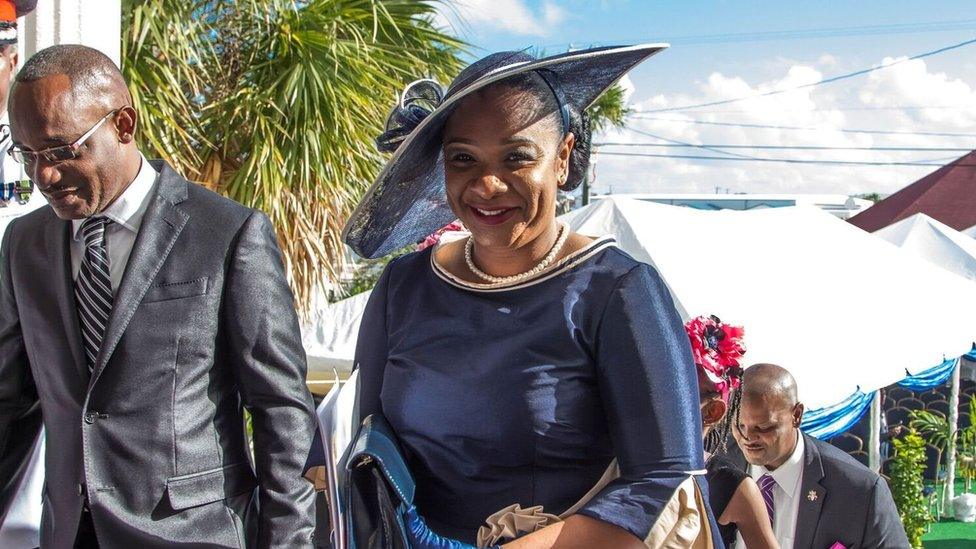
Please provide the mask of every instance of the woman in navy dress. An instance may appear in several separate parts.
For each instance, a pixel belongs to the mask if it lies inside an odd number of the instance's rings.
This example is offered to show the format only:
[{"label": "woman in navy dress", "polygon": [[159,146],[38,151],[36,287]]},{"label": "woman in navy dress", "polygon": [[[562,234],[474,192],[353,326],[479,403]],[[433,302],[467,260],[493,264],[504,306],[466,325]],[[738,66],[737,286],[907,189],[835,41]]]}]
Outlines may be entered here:
[{"label": "woman in navy dress", "polygon": [[[417,486],[411,525],[414,547],[467,547],[490,515],[510,505],[541,506],[546,514],[563,514],[598,482],[615,457],[621,473],[568,517],[508,543],[505,547],[639,547],[680,485],[704,469],[696,374],[687,338],[667,288],[655,270],[622,252],[610,237],[592,238],[574,233],[555,218],[557,191],[573,189],[584,178],[589,154],[589,128],[583,110],[628,69],[660,47],[581,51],[550,64],[519,52],[490,55],[462,72],[443,98],[429,90],[407,90],[405,99],[425,96],[430,113],[402,100],[379,144],[399,149],[354,215],[345,238],[361,255],[375,256],[432,232],[429,217],[439,226],[456,216],[472,235],[400,257],[389,264],[372,293],[363,318],[355,359],[360,373],[359,417],[382,413],[398,437]],[[714,528],[709,517],[703,517],[705,529]]]}]

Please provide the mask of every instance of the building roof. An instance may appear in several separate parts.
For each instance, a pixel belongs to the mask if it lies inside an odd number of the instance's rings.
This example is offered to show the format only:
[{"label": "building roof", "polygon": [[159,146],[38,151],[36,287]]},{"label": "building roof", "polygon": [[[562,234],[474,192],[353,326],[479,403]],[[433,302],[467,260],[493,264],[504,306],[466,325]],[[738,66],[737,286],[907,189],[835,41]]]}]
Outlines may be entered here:
[{"label": "building roof", "polygon": [[976,149],[962,157],[931,173],[848,220],[851,223],[869,232],[873,232],[918,213],[923,213],[957,230],[961,231],[976,225]]}]

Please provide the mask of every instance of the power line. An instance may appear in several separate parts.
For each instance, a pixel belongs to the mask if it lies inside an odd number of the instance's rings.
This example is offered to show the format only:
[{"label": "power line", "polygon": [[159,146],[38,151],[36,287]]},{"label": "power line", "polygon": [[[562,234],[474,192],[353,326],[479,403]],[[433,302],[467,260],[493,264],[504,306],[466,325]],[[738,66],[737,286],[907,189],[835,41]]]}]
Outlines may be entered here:
[{"label": "power line", "polygon": [[892,152],[896,151],[907,152],[971,152],[972,148],[932,147],[866,147],[848,146],[844,147],[830,146],[804,146],[782,145],[753,145],[731,144],[708,144],[674,143],[599,142],[592,145],[596,147],[614,146],[631,147],[643,147],[674,148],[689,147],[709,149],[745,149],[768,150],[811,150],[834,151],[883,151]]},{"label": "power line", "polygon": [[802,39],[853,36],[872,36],[886,34],[896,34],[926,32],[940,32],[962,30],[972,30],[976,24],[976,20],[958,20],[924,23],[913,23],[841,27],[828,27],[817,29],[803,29],[783,31],[762,31],[742,33],[733,33],[710,35],[695,35],[677,36],[663,40],[676,44],[705,44]]},{"label": "power line", "polygon": [[681,106],[656,109],[643,112],[650,113],[673,112],[734,103],[752,99],[772,96],[817,86],[867,74],[875,71],[891,67],[905,62],[924,58],[967,46],[976,43],[976,37],[962,42],[905,58],[896,60],[890,63],[822,79],[818,81],[782,89],[759,93],[735,98]]},{"label": "power line", "polygon": [[629,117],[640,120],[644,120],[705,125],[740,127],[763,129],[796,130],[801,131],[835,131],[845,133],[853,133],[887,135],[907,135],[976,138],[976,134],[968,133],[912,131],[830,128],[775,125],[747,123],[723,122],[718,122],[690,119],[647,117],[642,116],[638,113]]},{"label": "power line", "polygon": [[650,137],[660,140],[666,141],[672,144],[703,149],[729,156],[741,158],[754,158],[751,156],[727,151],[703,145],[698,145],[683,141],[676,140],[668,138],[643,130],[642,130],[628,126],[625,129]]},{"label": "power line", "polygon": [[[836,160],[792,159],[788,159],[753,157],[724,157],[700,155],[673,155],[649,153],[636,153],[605,151],[599,151],[598,154],[609,156],[658,158],[728,161],[757,162],[801,164],[847,166],[855,165],[862,166],[890,167],[899,166],[919,166],[940,167],[944,165],[930,162],[906,161],[901,162],[893,161],[858,161]],[[976,167],[976,163],[960,163],[953,166],[960,167]]]},{"label": "power line", "polygon": [[[667,42],[673,45],[690,45],[773,41],[783,41],[821,38],[871,36],[890,34],[907,34],[971,30],[976,26],[976,20],[955,20],[878,25],[839,27],[823,27],[819,28],[711,34],[640,37],[623,40],[614,43],[606,42],[587,43],[588,46],[615,45],[621,42],[630,43]],[[541,46],[546,49],[561,48],[571,48],[579,44],[560,43]]]},{"label": "power line", "polygon": [[[931,106],[909,105],[899,105],[895,106],[849,106],[829,107],[810,109],[777,109],[778,112],[799,112],[850,111],[893,111],[916,110],[970,110],[975,107],[972,105],[935,105]],[[754,111],[746,110],[708,110],[704,111],[699,111],[699,114],[754,114]]]}]

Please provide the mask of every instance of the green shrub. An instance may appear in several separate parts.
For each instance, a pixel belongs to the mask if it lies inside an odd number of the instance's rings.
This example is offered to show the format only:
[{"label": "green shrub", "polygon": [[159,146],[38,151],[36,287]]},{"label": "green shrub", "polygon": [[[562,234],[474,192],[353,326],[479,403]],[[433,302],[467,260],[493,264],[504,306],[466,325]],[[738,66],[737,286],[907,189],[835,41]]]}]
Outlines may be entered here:
[{"label": "green shrub", "polygon": [[914,548],[922,549],[922,537],[932,519],[923,490],[923,472],[926,465],[925,442],[913,428],[903,438],[892,441],[897,453],[891,468],[891,489],[904,528],[909,541]]}]

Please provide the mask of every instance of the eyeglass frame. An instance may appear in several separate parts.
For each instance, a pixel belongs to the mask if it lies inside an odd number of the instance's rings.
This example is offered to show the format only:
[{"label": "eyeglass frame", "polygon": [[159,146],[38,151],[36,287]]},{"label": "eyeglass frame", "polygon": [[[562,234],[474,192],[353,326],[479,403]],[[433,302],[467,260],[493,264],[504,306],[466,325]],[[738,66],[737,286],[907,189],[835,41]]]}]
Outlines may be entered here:
[{"label": "eyeglass frame", "polygon": [[[120,107],[112,110],[97,121],[94,125],[71,144],[48,148],[38,151],[25,151],[15,146],[11,146],[6,152],[15,162],[24,165],[34,164],[39,156],[49,162],[56,163],[77,158],[78,152],[84,143],[111,117],[119,112],[124,107]],[[55,155],[55,151],[68,151],[69,156],[63,157],[59,157]],[[4,130],[9,133],[9,124],[3,124]]]}]

